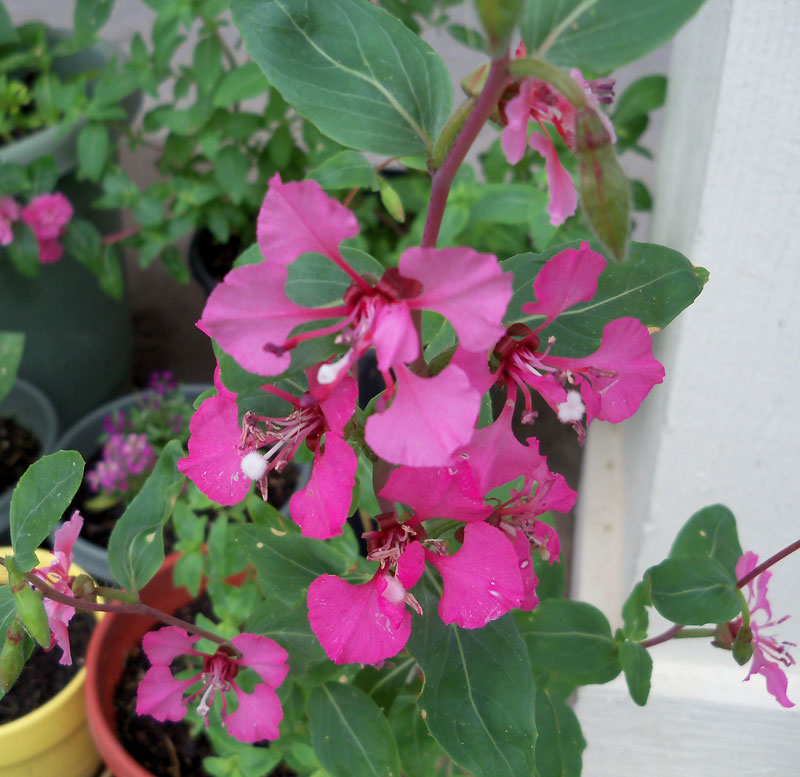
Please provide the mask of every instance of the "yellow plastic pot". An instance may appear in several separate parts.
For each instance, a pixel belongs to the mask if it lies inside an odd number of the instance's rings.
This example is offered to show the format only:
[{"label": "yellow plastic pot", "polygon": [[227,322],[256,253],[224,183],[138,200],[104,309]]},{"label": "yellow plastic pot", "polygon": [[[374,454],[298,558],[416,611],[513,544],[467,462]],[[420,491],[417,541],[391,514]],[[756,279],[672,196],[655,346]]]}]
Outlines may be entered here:
[{"label": "yellow plastic pot", "polygon": [[[93,777],[98,771],[101,761],[88,730],[84,698],[85,668],[81,668],[65,688],[39,708],[23,717],[0,726],[0,776],[5,777],[47,777],[52,774],[61,777]],[[40,549],[37,553],[41,564],[48,565],[53,555]],[[5,583],[5,568],[0,565],[0,583]],[[76,575],[83,571],[74,564],[69,572]],[[0,548],[0,556],[14,552],[9,548]]]}]

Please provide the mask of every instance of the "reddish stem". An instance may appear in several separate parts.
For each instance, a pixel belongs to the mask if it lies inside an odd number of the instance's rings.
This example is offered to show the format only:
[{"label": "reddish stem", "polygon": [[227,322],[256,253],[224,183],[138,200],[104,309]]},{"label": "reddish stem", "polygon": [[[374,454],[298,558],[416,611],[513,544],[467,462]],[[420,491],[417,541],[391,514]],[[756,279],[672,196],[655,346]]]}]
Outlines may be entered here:
[{"label": "reddish stem", "polygon": [[142,603],[133,605],[92,602],[77,598],[58,592],[36,575],[29,572],[25,574],[26,580],[41,591],[48,598],[76,609],[98,612],[104,612],[147,616],[166,624],[180,627],[191,633],[201,636],[217,644],[229,644],[227,640],[211,632]]},{"label": "reddish stem", "polygon": [[[799,549],[800,549],[800,539],[798,539],[760,564],[747,574],[737,581],[737,587],[741,588],[748,583],[756,578],[765,571],[776,563]],[[671,639],[684,628],[682,625],[675,625],[660,635],[644,641],[640,643],[643,647],[648,648],[667,641]]]},{"label": "reddish stem", "polygon": [[508,82],[508,69],[509,55],[507,50],[503,55],[491,62],[489,73],[483,89],[475,105],[440,169],[434,174],[428,211],[421,246],[425,248],[435,247],[439,233],[448,195],[455,176],[467,153],[487,120],[496,106]]},{"label": "reddish stem", "polygon": [[140,231],[141,227],[136,226],[118,232],[103,236],[101,240],[102,244],[107,245],[112,245],[136,234]]}]

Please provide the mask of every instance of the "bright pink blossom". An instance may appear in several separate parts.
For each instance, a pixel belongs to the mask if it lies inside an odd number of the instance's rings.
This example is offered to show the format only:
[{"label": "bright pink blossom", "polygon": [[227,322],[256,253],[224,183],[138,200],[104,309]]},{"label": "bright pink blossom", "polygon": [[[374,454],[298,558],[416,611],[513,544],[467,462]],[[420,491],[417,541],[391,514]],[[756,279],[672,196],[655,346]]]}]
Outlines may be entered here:
[{"label": "bright pink blossom", "polygon": [[57,192],[49,194],[42,194],[33,199],[21,212],[21,218],[33,231],[39,245],[40,253],[40,260],[44,263],[51,263],[60,259],[63,253],[63,248],[59,241],[63,235],[66,225],[71,219],[73,215],[73,209],[68,199],[62,193]]},{"label": "bright pink blossom", "polygon": [[13,240],[13,233],[12,224],[20,218],[20,206],[12,197],[4,196],[0,198],[0,246],[8,246]]},{"label": "bright pink blossom", "polygon": [[343,437],[344,428],[354,412],[357,396],[357,386],[354,378],[346,377],[322,400],[314,399],[312,392],[316,384],[313,370],[308,373],[310,391],[297,398],[268,384],[264,389],[284,399],[294,410],[285,418],[272,418],[246,412],[243,424],[239,423],[236,396],[223,385],[217,368],[214,379],[219,395],[205,399],[190,422],[189,456],[178,461],[178,468],[192,480],[203,493],[221,504],[236,504],[246,497],[252,479],[257,481],[265,499],[269,470],[282,471],[304,442],[315,454],[309,483],[291,497],[290,512],[305,536],[326,539],[340,534],[349,511],[358,458]]},{"label": "bright pink blossom", "polygon": [[[523,324],[512,325],[493,351],[500,364],[492,380],[506,386],[511,397],[519,387],[525,399],[524,421],[533,421],[531,388],[541,394],[563,422],[573,424],[582,436],[582,419],[587,425],[595,418],[616,423],[633,415],[653,386],[663,380],[664,368],[652,355],[652,339],[646,327],[633,317],[619,318],[606,324],[601,335],[601,345],[594,353],[584,357],[570,358],[551,355],[550,351],[556,340],[552,337],[544,347],[538,334],[567,309],[578,303],[590,301],[596,293],[598,277],[605,267],[605,259],[582,242],[580,249],[566,249],[547,261],[532,283],[536,301],[522,305],[522,311],[532,317],[543,317],[543,321],[533,330]],[[481,380],[480,366],[476,366],[473,383]],[[474,368],[461,365],[468,373]]]},{"label": "bright pink blossom", "polygon": [[[72,581],[69,570],[73,563],[72,552],[75,541],[83,525],[83,518],[76,510],[70,519],[64,522],[60,529],[55,533],[54,550],[54,561],[48,566],[34,569],[32,573],[49,584],[55,591],[69,596],[73,595],[70,585]],[[50,650],[57,644],[61,649],[62,653],[59,663],[63,665],[71,665],[72,661],[68,630],[68,625],[75,613],[75,608],[46,597],[44,603],[51,632]]]},{"label": "bright pink blossom", "polygon": [[[797,647],[794,643],[778,641],[769,631],[788,619],[789,614],[774,620],[767,596],[767,587],[772,572],[764,571],[755,579],[747,583],[748,604],[750,609],[750,626],[752,633],[753,657],[749,672],[745,680],[749,680],[753,674],[761,674],[765,678],[768,692],[784,707],[793,707],[794,703],[790,701],[787,695],[788,682],[783,666],[787,667],[795,665],[795,660],[788,651],[787,647]],[[736,574],[739,580],[758,566],[758,557],[753,551],[748,551],[737,561]],[[740,617],[728,626],[734,639],[742,624],[742,618]]]},{"label": "bright pink blossom", "polygon": [[[376,349],[378,367],[388,387],[382,405],[394,397],[396,416],[404,415],[424,395],[428,420],[435,419],[434,425],[403,424],[388,434],[373,417],[367,427],[368,443],[381,448],[381,455],[389,461],[414,465],[445,464],[454,448],[466,441],[479,411],[480,397],[457,366],[452,365],[435,379],[415,379],[404,366],[419,357],[419,340],[411,316],[422,310],[434,310],[450,320],[464,349],[471,352],[485,352],[502,334],[501,321],[511,294],[511,277],[502,271],[495,257],[466,248],[425,249],[412,247],[402,254],[398,267],[386,270],[380,279],[360,276],[342,257],[334,241],[351,234],[351,226],[342,227],[340,206],[310,182],[283,185],[278,178],[265,199],[260,217],[263,263],[234,269],[211,295],[198,325],[249,371],[266,376],[278,375],[290,366],[291,350],[302,341],[335,333],[335,343],[346,350],[318,367],[314,396],[321,400],[349,371],[353,364],[370,348]],[[323,254],[348,276],[351,282],[340,303],[321,308],[309,308],[296,304],[284,293],[288,277],[287,265],[309,249]],[[312,331],[294,332],[300,325],[323,320],[336,322]],[[431,440],[427,447],[418,441]]]},{"label": "bright pink blossom", "polygon": [[[572,179],[560,161],[556,148],[548,133],[545,123],[552,125],[570,150],[576,151],[576,126],[578,113],[575,107],[559,92],[546,82],[531,78],[523,80],[520,85],[519,93],[505,105],[506,126],[501,135],[501,144],[509,164],[517,164],[524,155],[526,143],[545,158],[550,198],[548,209],[551,225],[558,226],[576,212],[578,199]],[[583,80],[579,70],[572,70],[570,74],[583,91],[588,108],[596,113],[608,134],[609,142],[614,142],[616,137],[609,119],[599,108],[599,102],[610,102],[608,80],[597,82]],[[533,131],[528,138],[529,118],[538,123],[541,133]]]},{"label": "bright pink blossom", "polygon": [[[194,644],[201,638],[175,626],[168,626],[147,633],[141,644],[152,665],[139,684],[136,710],[139,715],[150,715],[161,722],[182,720],[186,714],[188,704],[199,697],[198,712],[208,724],[208,714],[217,694],[221,697],[223,722],[232,736],[244,742],[254,742],[266,739],[275,740],[280,736],[278,726],[283,716],[280,701],[274,689],[281,685],[288,672],[288,653],[275,642],[267,637],[246,633],[233,638],[231,643],[241,657],[225,646],[220,646],[212,656],[194,650]],[[180,655],[193,655],[203,658],[203,671],[188,679],[179,681],[172,673],[169,665]],[[235,679],[240,671],[246,667],[257,673],[262,682],[256,684],[252,693],[245,693],[237,684]],[[237,706],[233,712],[228,712],[226,695],[230,691],[236,696]],[[186,692],[199,680],[203,685],[187,697]]]}]

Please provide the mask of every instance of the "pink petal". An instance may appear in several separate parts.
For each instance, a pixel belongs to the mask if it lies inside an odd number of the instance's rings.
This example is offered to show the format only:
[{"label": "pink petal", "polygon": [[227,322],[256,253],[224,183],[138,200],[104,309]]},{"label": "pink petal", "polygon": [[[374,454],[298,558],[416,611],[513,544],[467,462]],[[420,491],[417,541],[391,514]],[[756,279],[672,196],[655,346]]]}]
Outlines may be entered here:
[{"label": "pink petal", "polygon": [[398,559],[396,567],[396,576],[405,589],[410,589],[418,582],[424,572],[425,564],[425,552],[421,543],[417,541],[408,544]]},{"label": "pink petal", "polygon": [[543,556],[551,565],[555,562],[560,561],[560,540],[554,527],[541,521],[536,521],[533,528],[533,535],[534,539],[540,548],[544,550]]},{"label": "pink petal", "polygon": [[539,152],[545,159],[545,167],[547,175],[550,200],[546,211],[550,214],[550,224],[557,227],[577,211],[578,197],[577,192],[570,175],[561,163],[555,145],[549,136],[543,133],[532,132],[528,141],[531,148]]},{"label": "pink petal", "polygon": [[765,678],[768,692],[785,708],[796,706],[789,699],[787,694],[788,682],[785,672],[778,663],[769,661],[758,644],[757,631],[754,635],[754,654],[750,670],[745,680],[749,680],[754,673],[760,674]]},{"label": "pink petal", "polygon": [[293,495],[290,501],[290,513],[294,521],[300,526],[303,536],[321,539],[328,539],[339,535],[349,514],[357,466],[357,457],[353,450],[342,438],[326,432],[323,452],[316,453],[310,478],[305,488]]},{"label": "pink petal", "polygon": [[[662,365],[652,355],[652,339],[646,327],[635,318],[625,317],[610,322],[604,327],[600,347],[593,355],[577,359],[547,357],[546,364],[585,374],[580,379],[581,396],[586,404],[587,424],[594,418],[617,423],[633,415],[654,385],[662,381],[665,373]],[[614,375],[598,374],[598,371],[610,373]]]},{"label": "pink petal", "polygon": [[[350,376],[343,376],[332,388],[326,398],[318,401],[326,421],[328,429],[338,436],[342,436],[344,427],[350,420],[355,410],[358,396],[358,386],[356,380]],[[316,366],[306,372],[309,383],[309,392],[313,395],[317,385],[316,376],[318,370]]]},{"label": "pink petal", "polygon": [[59,238],[65,225],[72,219],[73,209],[68,199],[60,192],[37,195],[20,213],[22,220],[31,227],[37,239],[41,242],[55,241]]},{"label": "pink petal", "polygon": [[601,108],[597,95],[592,91],[590,83],[584,79],[580,70],[574,67],[570,72],[571,77],[575,80],[582,89],[586,97],[587,103],[594,111],[608,133],[609,137],[611,143],[616,143],[616,134],[612,123],[609,117]]},{"label": "pink petal", "polygon": [[490,371],[487,355],[483,352],[474,352],[468,351],[461,347],[458,347],[452,357],[450,363],[460,368],[467,376],[472,386],[483,396],[494,384],[497,376]]},{"label": "pink petal", "polygon": [[240,659],[235,659],[236,663],[246,666],[255,671],[263,681],[273,688],[280,686],[288,673],[289,669],[287,662],[288,658],[288,652],[270,638],[264,636],[248,633],[243,633],[232,639],[231,643],[242,655]]},{"label": "pink petal", "polygon": [[535,83],[534,79],[526,79],[521,82],[519,94],[507,103],[505,110],[507,124],[501,134],[501,146],[508,162],[513,165],[519,162],[524,155],[527,136],[528,124],[530,117],[530,110],[534,97]]},{"label": "pink petal", "polygon": [[[70,619],[75,612],[74,608],[62,606],[57,615],[51,617],[48,611],[48,621],[51,631],[51,648],[53,642],[61,648],[62,654],[59,660],[60,665],[72,665],[71,650],[68,629],[68,623]],[[72,612],[67,617],[66,613],[68,610]]]},{"label": "pink petal", "polygon": [[253,693],[249,694],[236,687],[235,692],[238,703],[237,710],[226,715],[223,722],[231,735],[240,741],[250,743],[266,739],[275,740],[279,738],[279,724],[284,716],[279,698],[272,688],[263,684],[257,684],[254,688]]},{"label": "pink petal", "polygon": [[171,721],[180,721],[185,717],[187,710],[187,703],[183,696],[187,689],[195,682],[196,678],[180,681],[174,678],[166,665],[158,664],[148,670],[138,687],[136,711],[138,715],[150,715],[160,722]]},{"label": "pink petal", "polygon": [[47,264],[57,262],[63,256],[63,246],[59,243],[57,239],[52,240],[38,240],[40,262]]},{"label": "pink petal", "polygon": [[[330,659],[336,663],[377,663],[397,654],[406,645],[411,629],[411,616],[402,603],[394,603],[383,597],[383,602],[378,601],[388,586],[380,570],[369,582],[361,585],[352,585],[344,580],[331,575],[323,575],[312,582],[308,595],[309,620],[312,630]],[[394,617],[386,615],[386,608],[394,612]]]},{"label": "pink petal", "polygon": [[388,303],[381,306],[376,317],[372,340],[376,353],[378,370],[385,371],[396,365],[409,363],[419,355],[419,338],[414,327],[408,306],[405,301],[395,303]]},{"label": "pink petal", "polygon": [[142,642],[142,648],[152,665],[163,665],[168,667],[175,658],[180,655],[194,653],[194,644],[201,638],[196,635],[191,635],[185,630],[176,626],[166,626],[157,630],[147,632],[144,636]]},{"label": "pink petal", "polygon": [[238,417],[238,407],[233,393],[223,388],[219,395],[206,398],[190,420],[189,456],[179,460],[177,464],[179,471],[188,476],[207,497],[222,505],[232,505],[241,502],[247,495],[251,482],[241,470],[241,462],[244,455],[251,451],[240,449],[242,432]]},{"label": "pink petal", "polygon": [[523,587],[523,597],[519,606],[523,610],[528,611],[534,609],[539,601],[536,589],[539,580],[535,574],[531,556],[531,547],[530,542],[523,531],[516,528],[512,541],[518,564],[520,576]]},{"label": "pink petal", "polygon": [[227,274],[223,282],[217,285],[210,295],[197,326],[211,337],[245,369],[260,375],[270,376],[279,374],[287,369],[291,360],[291,352],[279,353],[264,348],[270,345],[278,349],[284,344],[292,330],[298,325],[319,317],[316,311],[297,305],[287,298],[284,289],[287,277],[287,269],[280,265],[267,262],[236,268]]},{"label": "pink petal", "polygon": [[598,279],[606,265],[606,260],[599,254],[591,250],[587,243],[581,243],[580,249],[565,249],[548,260],[534,279],[533,288],[536,301],[524,304],[521,309],[528,315],[545,315],[545,321],[536,330],[543,329],[565,310],[579,303],[591,300],[596,293]]},{"label": "pink petal", "polygon": [[261,206],[257,223],[257,241],[263,255],[268,261],[288,265],[303,253],[312,252],[330,257],[339,256],[339,243],[358,234],[359,226],[353,213],[339,202],[325,194],[317,182],[312,180],[284,183],[277,172],[269,182],[269,188]]},{"label": "pink petal", "polygon": [[521,604],[524,593],[517,555],[509,539],[502,531],[484,523],[472,523],[465,526],[463,545],[454,555],[444,557],[428,552],[426,559],[438,569],[443,581],[443,594],[439,606],[439,615],[446,624],[455,623],[464,628],[479,628],[500,617],[513,608]]},{"label": "pink petal", "polygon": [[424,287],[421,295],[408,301],[409,307],[433,310],[444,316],[454,326],[461,346],[468,351],[485,351],[505,333],[502,320],[512,294],[512,275],[502,271],[495,255],[480,253],[465,247],[452,247],[438,250],[427,248],[408,248],[400,258],[398,268],[402,276],[420,281]]},{"label": "pink petal", "polygon": [[73,546],[83,526],[84,521],[80,513],[76,510],[70,519],[63,523],[61,527],[54,535],[54,554],[61,569],[62,576],[68,576],[70,568],[72,564]]},{"label": "pink petal", "polygon": [[473,388],[464,372],[451,363],[434,378],[419,378],[402,365],[395,368],[397,383],[395,397],[390,407],[382,413],[373,415],[367,420],[365,432],[366,442],[379,457],[393,463],[419,467],[447,465],[454,452],[471,438],[480,409],[481,395]]},{"label": "pink petal", "polygon": [[413,509],[416,520],[422,521],[438,517],[465,521],[484,520],[491,514],[493,508],[484,503],[484,493],[480,488],[471,467],[465,462],[460,462],[452,467],[400,467],[392,471],[386,484],[380,491],[380,497],[404,504]]},{"label": "pink petal", "polygon": [[10,223],[14,222],[20,218],[21,209],[18,203],[12,197],[4,196],[0,198],[0,219],[3,219]]}]

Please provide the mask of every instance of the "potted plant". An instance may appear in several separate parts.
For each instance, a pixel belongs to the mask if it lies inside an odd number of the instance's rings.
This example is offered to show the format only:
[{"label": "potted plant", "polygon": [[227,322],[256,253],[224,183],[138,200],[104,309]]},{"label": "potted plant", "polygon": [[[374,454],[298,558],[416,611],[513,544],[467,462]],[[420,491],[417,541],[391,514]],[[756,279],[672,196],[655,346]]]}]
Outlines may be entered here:
[{"label": "potted plant", "polygon": [[[9,720],[3,714],[0,726],[0,770],[5,777],[21,777],[58,772],[66,777],[94,777],[100,764],[100,758],[88,729],[86,708],[84,700],[86,673],[84,662],[90,632],[74,629],[75,634],[85,635],[80,645],[73,639],[74,662],[69,667],[56,663],[56,651],[45,654],[37,647],[37,663],[30,663],[24,672],[31,675],[23,692],[34,698],[45,697],[44,703],[19,717]],[[54,562],[53,554],[39,549],[36,554],[40,567],[47,567]],[[8,576],[2,567],[0,574],[0,597],[6,603]],[[4,634],[9,628],[13,614],[4,606],[1,628]],[[50,697],[48,690],[42,690],[42,685],[63,686]],[[76,564],[68,570],[75,577],[83,572]],[[9,547],[1,547],[0,556],[9,555],[14,551]],[[17,705],[24,709],[28,706],[23,699],[16,699]],[[37,671],[45,674],[47,681],[32,676]],[[3,696],[0,696],[0,711],[4,711]]]},{"label": "potted plant", "polygon": [[45,395],[30,383],[16,377],[17,369],[23,353],[24,334],[11,332],[0,332],[0,541],[7,541],[10,503],[14,487],[18,479],[34,460],[53,449],[58,431],[58,420],[52,405]]},{"label": "potted plant", "polygon": [[128,381],[133,329],[123,299],[124,281],[119,254],[104,238],[119,232],[121,224],[119,210],[104,210],[94,205],[100,193],[96,182],[116,168],[116,137],[125,131],[141,99],[129,64],[121,62],[117,48],[96,38],[113,6],[105,3],[101,13],[83,3],[76,3],[73,31],[54,31],[38,21],[14,27],[4,9],[0,15],[0,93],[5,106],[0,132],[0,329],[23,329],[29,338],[20,372],[52,397],[65,424],[120,389]]}]

